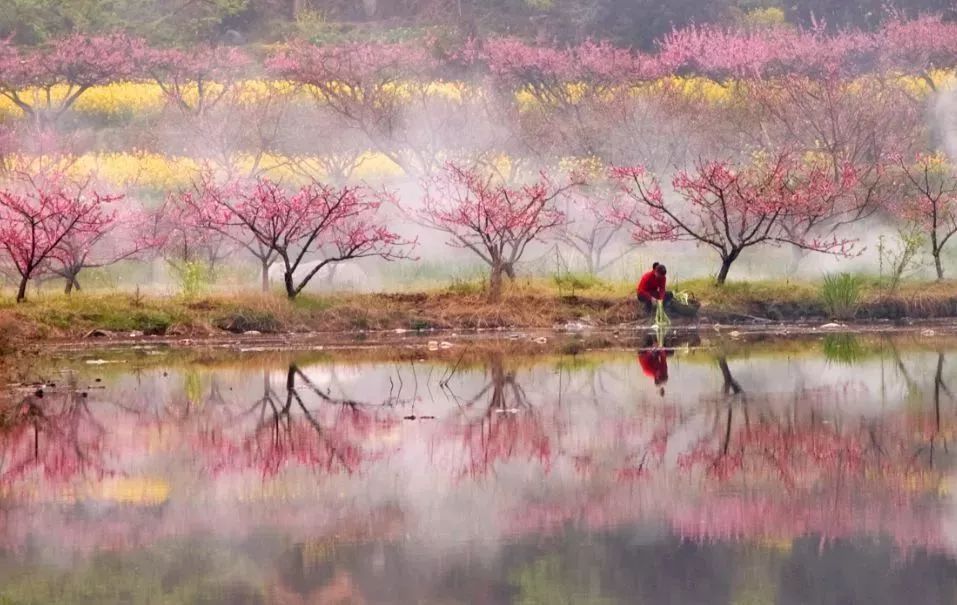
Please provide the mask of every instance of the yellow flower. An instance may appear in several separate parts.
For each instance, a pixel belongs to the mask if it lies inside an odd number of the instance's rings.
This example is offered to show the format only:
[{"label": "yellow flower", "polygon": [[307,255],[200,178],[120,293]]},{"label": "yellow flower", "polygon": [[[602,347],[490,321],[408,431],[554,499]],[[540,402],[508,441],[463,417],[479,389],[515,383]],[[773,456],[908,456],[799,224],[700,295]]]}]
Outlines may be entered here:
[{"label": "yellow flower", "polygon": [[78,98],[74,106],[77,112],[111,117],[123,115],[128,116],[144,114],[157,111],[163,107],[166,101],[165,97],[159,86],[151,82],[119,82],[101,86],[92,87]]},{"label": "yellow flower", "polygon": [[171,190],[188,186],[200,173],[200,164],[195,159],[144,152],[124,153],[85,154],[77,158],[71,169],[78,174],[91,174],[106,182],[119,187],[138,187],[161,190]]}]

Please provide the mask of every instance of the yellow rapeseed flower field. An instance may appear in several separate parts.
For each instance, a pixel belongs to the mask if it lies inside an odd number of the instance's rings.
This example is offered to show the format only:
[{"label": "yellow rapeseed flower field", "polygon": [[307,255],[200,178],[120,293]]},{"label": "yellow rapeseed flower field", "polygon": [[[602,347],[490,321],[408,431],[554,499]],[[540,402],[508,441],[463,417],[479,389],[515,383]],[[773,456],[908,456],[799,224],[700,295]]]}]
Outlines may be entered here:
[{"label": "yellow rapeseed flower field", "polygon": [[[189,187],[204,169],[203,161],[193,158],[148,152],[133,151],[129,152],[93,153],[70,157],[51,158],[35,156],[14,156],[7,160],[30,170],[54,167],[79,177],[93,176],[99,181],[121,189],[145,189],[168,191]],[[303,183],[310,177],[321,180],[329,176],[322,171],[322,158],[304,157],[297,158],[266,154],[257,159],[250,155],[238,154],[230,160],[229,171],[236,175],[259,174],[288,183]],[[400,177],[404,172],[395,162],[382,153],[369,151],[358,156],[352,178],[372,181]],[[223,166],[211,164],[212,170],[223,170]]]},{"label": "yellow rapeseed flower field", "polygon": [[[156,82],[126,81],[91,87],[78,98],[72,109],[81,114],[110,117],[147,114],[161,110],[167,103],[166,95]],[[631,88],[633,95],[663,87],[668,87],[694,99],[719,104],[734,100],[735,95],[747,91],[731,82],[717,82],[708,78],[696,76],[670,76],[651,83],[637,85]],[[476,91],[474,85],[460,81],[436,81],[425,84],[412,82],[395,82],[385,85],[382,91],[393,94],[400,100],[423,94],[436,96],[454,102],[461,102]],[[321,99],[323,95],[317,90],[298,86],[292,82],[265,80],[247,80],[238,83],[233,89],[238,95],[239,101],[254,103],[275,94],[305,97],[309,92]],[[893,80],[914,95],[926,95],[932,91],[931,82],[937,90],[956,86],[957,76],[954,70],[935,70],[924,76],[901,74]],[[41,89],[25,89],[19,93],[30,105],[58,107],[70,90],[65,86],[55,86],[48,92]],[[584,82],[569,82],[551,93],[563,103],[576,104],[589,97],[589,84]],[[515,99],[520,109],[529,110],[543,103],[555,102],[553,99],[543,99],[529,87],[515,92]],[[20,117],[23,111],[10,100],[0,96],[0,119]],[[194,104],[198,98],[196,86],[186,86],[181,93],[188,104]],[[204,83],[205,93],[215,97],[223,91],[223,85],[214,83]],[[606,96],[617,94],[622,90],[602,88],[600,94]],[[343,90],[348,90],[348,84],[342,84]],[[361,90],[353,93],[361,96]]]},{"label": "yellow rapeseed flower field", "polygon": [[[118,82],[110,84],[92,87],[78,97],[73,107],[75,111],[83,114],[107,116],[130,115],[153,112],[162,108],[165,102],[165,96],[159,86],[151,82]],[[57,107],[62,104],[70,90],[66,85],[59,85],[51,88],[48,97],[46,91],[38,89],[25,89],[18,93],[25,102],[32,106],[47,107]],[[22,117],[22,110],[6,97],[1,97],[0,102],[0,117]]]},{"label": "yellow rapeseed flower field", "polygon": [[103,181],[119,187],[136,187],[161,190],[171,190],[187,186],[200,174],[201,166],[195,159],[147,152],[115,152],[117,153],[85,154],[76,158],[71,170],[77,174],[91,174]]},{"label": "yellow rapeseed flower field", "polygon": [[165,103],[165,96],[159,87],[155,83],[137,82],[121,82],[92,88],[77,99],[75,106],[76,111],[83,113],[106,116],[133,115],[150,113],[161,109]]}]

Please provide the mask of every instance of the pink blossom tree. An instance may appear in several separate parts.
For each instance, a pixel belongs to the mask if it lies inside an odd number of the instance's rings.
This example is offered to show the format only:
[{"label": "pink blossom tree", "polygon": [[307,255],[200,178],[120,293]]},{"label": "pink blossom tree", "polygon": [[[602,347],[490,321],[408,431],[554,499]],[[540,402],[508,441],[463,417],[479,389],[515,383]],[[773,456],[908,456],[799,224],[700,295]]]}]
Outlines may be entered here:
[{"label": "pink blossom tree", "polygon": [[50,273],[65,279],[65,294],[70,295],[74,289],[80,290],[79,274],[84,270],[108,267],[124,261],[135,259],[156,247],[159,242],[151,238],[144,226],[144,222],[149,220],[148,214],[140,208],[121,208],[114,212],[107,223],[94,230],[77,230],[67,235],[51,255]]},{"label": "pink blossom tree", "polygon": [[834,238],[822,240],[813,237],[811,228],[841,205],[835,201],[855,186],[856,174],[851,166],[843,167],[841,183],[835,184],[825,168],[796,162],[785,152],[741,166],[727,161],[700,162],[691,170],[679,170],[671,182],[675,196],[665,194],[657,180],[649,177],[643,167],[621,167],[613,169],[613,177],[619,181],[623,197],[615,212],[616,217],[634,226],[633,235],[637,241],[690,241],[712,248],[722,260],[716,282],[723,285],[733,264],[747,248],[762,245],[791,245],[813,251],[846,255],[854,244],[850,240]]},{"label": "pink blossom tree", "polygon": [[881,67],[894,73],[920,75],[931,90],[937,91],[937,86],[931,74],[934,69],[948,69],[957,65],[957,24],[950,21],[945,21],[938,15],[925,15],[915,19],[907,19],[899,17],[886,20],[879,32]]},{"label": "pink blossom tree", "polygon": [[202,225],[187,205],[183,204],[179,194],[169,193],[159,205],[143,209],[143,220],[136,223],[136,237],[150,243],[152,252],[161,260],[186,291],[199,286],[199,278],[214,279],[220,266],[228,257],[236,252],[235,241]]},{"label": "pink blossom tree", "polygon": [[[883,33],[845,32],[831,36],[822,31],[769,30],[745,31],[694,28],[674,33],[662,47],[662,61],[680,73],[689,72],[712,79],[726,90],[726,98],[701,109],[715,124],[731,126],[722,131],[718,125],[704,128],[726,148],[746,151],[752,147],[791,151],[795,157],[813,157],[815,164],[827,163],[834,187],[841,187],[846,165],[853,165],[856,176],[855,190],[831,199],[841,205],[818,215],[813,227],[798,221],[806,236],[822,239],[832,237],[848,225],[864,219],[878,211],[891,186],[891,159],[896,155],[914,153],[926,134],[924,99],[911,93],[912,83],[898,82],[899,74],[886,58],[890,50]],[[809,250],[794,246],[789,271],[794,272]]]},{"label": "pink blossom tree", "polygon": [[906,221],[928,236],[932,255],[938,280],[944,279],[944,271],[941,257],[945,247],[957,230],[957,176],[954,172],[954,166],[941,154],[920,154],[913,163],[900,158],[899,163],[903,190],[894,210]]},{"label": "pink blossom tree", "polygon": [[292,97],[288,83],[265,81],[250,82],[254,61],[238,48],[201,46],[186,51],[175,49],[153,50],[147,67],[149,74],[166,96],[168,116],[161,123],[167,130],[166,139],[174,142],[175,152],[201,158],[233,176],[255,176],[286,164],[288,160],[274,160],[283,134],[282,128]]},{"label": "pink blossom tree", "polygon": [[218,201],[228,199],[236,195],[238,184],[234,183],[226,185],[216,183],[212,175],[206,173],[192,191],[185,191],[180,194],[178,202],[183,207],[184,219],[190,222],[193,228],[213,235],[214,239],[224,239],[232,242],[249,253],[259,262],[261,270],[261,290],[268,293],[270,285],[269,271],[278,258],[278,252],[246,228],[237,225],[234,217],[227,207]]},{"label": "pink blossom tree", "polygon": [[[362,187],[348,187],[337,188],[316,182],[291,190],[267,178],[257,178],[220,187],[204,188],[201,199],[189,198],[184,202],[199,215],[203,223],[218,232],[237,233],[231,237],[240,239],[269,257],[262,257],[264,271],[268,268],[264,259],[278,257],[283,266],[284,285],[288,298],[295,298],[322,268],[347,260],[370,257],[392,260],[408,257],[408,248],[415,243],[403,239],[383,225],[378,217],[378,212],[383,203],[393,202],[392,195]],[[304,275],[298,275],[303,263],[311,259],[319,259]]]},{"label": "pink blossom tree", "polygon": [[588,273],[595,275],[602,273],[633,250],[636,243],[627,234],[627,224],[616,217],[611,199],[614,193],[607,187],[588,184],[589,191],[580,190],[566,198],[560,206],[566,220],[555,233],[556,239],[569,248],[582,260]]},{"label": "pink blossom tree", "polygon": [[[91,87],[135,77],[149,52],[144,41],[121,34],[95,37],[76,34],[55,41],[48,46],[32,50],[23,50],[6,41],[0,42],[0,95],[8,99],[24,112],[26,116],[40,123],[51,123],[56,121],[73,106],[77,99]],[[54,87],[63,86],[64,91],[54,94]]]},{"label": "pink blossom tree", "polygon": [[108,205],[121,198],[87,190],[85,183],[77,184],[60,173],[38,175],[23,175],[15,185],[0,190],[0,245],[20,279],[16,301],[25,301],[27,285],[32,278],[47,270],[71,238],[87,239],[110,229],[116,217]]},{"label": "pink blossom tree", "polygon": [[651,80],[659,76],[658,64],[654,57],[639,54],[604,43],[588,42],[566,49],[561,49],[529,44],[514,38],[488,39],[477,52],[478,60],[483,61],[488,71],[490,88],[498,93],[496,103],[515,106],[511,115],[520,128],[523,144],[537,154],[588,156],[600,155],[618,123],[611,115],[620,103],[635,103],[634,87],[637,83]]},{"label": "pink blossom tree", "polygon": [[445,146],[440,135],[455,132],[461,137],[467,130],[460,122],[480,110],[466,86],[458,94],[444,99],[433,89],[437,70],[441,64],[424,45],[409,43],[381,44],[349,44],[338,46],[317,46],[297,41],[271,57],[266,65],[273,75],[300,85],[311,95],[319,108],[334,113],[339,122],[398,165],[407,174],[418,177],[432,175],[440,169],[443,161],[440,156]]},{"label": "pink blossom tree", "polygon": [[156,82],[172,105],[186,113],[200,115],[213,109],[241,84],[241,77],[252,64],[250,57],[237,47],[227,47],[197,46],[188,50],[174,49],[152,49],[148,56],[147,70],[151,78]]},{"label": "pink blossom tree", "polygon": [[494,303],[501,300],[503,275],[513,275],[515,266],[530,244],[564,223],[565,217],[555,203],[572,185],[556,186],[544,173],[532,184],[512,188],[476,171],[449,162],[444,172],[429,183],[419,218],[425,225],[448,234],[450,245],[467,249],[476,255],[490,267],[489,300]]}]

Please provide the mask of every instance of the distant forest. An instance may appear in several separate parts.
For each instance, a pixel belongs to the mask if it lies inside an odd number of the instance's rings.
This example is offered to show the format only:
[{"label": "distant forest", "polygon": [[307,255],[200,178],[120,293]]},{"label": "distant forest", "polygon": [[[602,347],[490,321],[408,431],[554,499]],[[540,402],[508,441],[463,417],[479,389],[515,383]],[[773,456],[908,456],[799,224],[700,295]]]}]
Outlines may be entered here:
[{"label": "distant forest", "polygon": [[608,39],[620,45],[643,49],[653,48],[655,41],[675,27],[707,23],[762,26],[787,23],[803,27],[850,28],[874,28],[892,13],[911,17],[931,12],[952,20],[957,14],[957,3],[952,0],[776,0],[0,0],[0,35],[21,44],[38,44],[68,32],[97,33],[120,30],[146,37],[155,43],[185,45],[200,41],[238,44],[271,43],[295,36],[320,44],[359,40],[397,40],[429,35],[467,37],[506,34],[539,39],[554,44],[575,43],[587,39]]}]

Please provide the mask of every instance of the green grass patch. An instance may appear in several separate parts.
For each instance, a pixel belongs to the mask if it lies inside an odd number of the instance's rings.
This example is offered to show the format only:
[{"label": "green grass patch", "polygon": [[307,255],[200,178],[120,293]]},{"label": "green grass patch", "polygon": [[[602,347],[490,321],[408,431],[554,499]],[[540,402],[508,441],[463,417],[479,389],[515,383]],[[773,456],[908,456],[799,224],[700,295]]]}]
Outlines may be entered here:
[{"label": "green grass patch", "polygon": [[293,309],[296,310],[312,312],[320,312],[329,310],[336,306],[337,302],[332,296],[319,296],[304,294],[299,296],[294,300],[290,302]]},{"label": "green grass patch", "polygon": [[821,297],[825,308],[831,317],[839,319],[852,319],[856,314],[861,301],[862,291],[862,280],[857,276],[846,273],[825,275],[821,288]]},{"label": "green grass patch", "polygon": [[708,278],[681,281],[672,287],[677,290],[693,293],[702,304],[712,309],[728,310],[734,308],[744,308],[756,301],[768,303],[797,303],[820,302],[820,295],[817,284],[784,280],[729,281],[722,285],[715,284],[715,280]]}]

